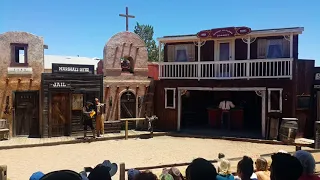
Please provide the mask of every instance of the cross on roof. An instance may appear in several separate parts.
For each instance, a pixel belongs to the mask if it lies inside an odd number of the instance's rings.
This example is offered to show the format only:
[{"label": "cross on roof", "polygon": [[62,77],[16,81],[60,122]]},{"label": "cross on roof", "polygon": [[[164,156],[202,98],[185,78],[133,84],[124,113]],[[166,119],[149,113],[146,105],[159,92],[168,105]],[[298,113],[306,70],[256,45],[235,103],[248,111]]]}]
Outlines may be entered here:
[{"label": "cross on roof", "polygon": [[126,19],[126,31],[128,31],[129,30],[128,26],[129,18],[135,18],[135,16],[131,15],[129,15],[128,11],[128,7],[126,7],[126,14],[119,14],[119,16],[127,18]]}]

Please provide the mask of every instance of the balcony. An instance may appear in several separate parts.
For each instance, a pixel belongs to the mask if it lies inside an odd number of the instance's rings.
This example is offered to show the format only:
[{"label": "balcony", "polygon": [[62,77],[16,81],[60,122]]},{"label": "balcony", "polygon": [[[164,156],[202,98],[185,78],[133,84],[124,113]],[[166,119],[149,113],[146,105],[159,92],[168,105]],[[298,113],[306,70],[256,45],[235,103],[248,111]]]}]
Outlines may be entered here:
[{"label": "balcony", "polygon": [[226,80],[237,79],[253,79],[272,78],[276,79],[283,78],[292,79],[293,58],[285,58],[281,59],[264,59],[244,60],[222,61],[212,61],[190,62],[159,62],[159,79],[199,79],[197,80],[206,79]]}]

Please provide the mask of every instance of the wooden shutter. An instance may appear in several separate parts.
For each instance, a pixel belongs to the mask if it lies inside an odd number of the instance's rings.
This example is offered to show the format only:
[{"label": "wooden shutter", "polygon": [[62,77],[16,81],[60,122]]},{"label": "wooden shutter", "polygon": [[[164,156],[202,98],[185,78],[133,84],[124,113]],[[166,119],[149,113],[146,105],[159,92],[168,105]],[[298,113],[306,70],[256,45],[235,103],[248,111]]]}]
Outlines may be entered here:
[{"label": "wooden shutter", "polygon": [[257,47],[257,57],[258,59],[262,59],[266,58],[266,52],[267,44],[267,40],[265,39],[258,39],[257,44],[258,44]]},{"label": "wooden shutter", "polygon": [[195,45],[193,44],[189,44],[187,45],[188,59],[189,63],[191,60],[191,62],[195,61]]},{"label": "wooden shutter", "polygon": [[167,48],[167,61],[170,62],[174,62],[174,61],[175,57],[174,59],[175,51],[174,53],[175,49],[175,46],[173,45],[168,45]]},{"label": "wooden shutter", "polygon": [[290,56],[290,41],[283,39],[282,38],[282,42],[283,56],[285,58],[289,58]]}]

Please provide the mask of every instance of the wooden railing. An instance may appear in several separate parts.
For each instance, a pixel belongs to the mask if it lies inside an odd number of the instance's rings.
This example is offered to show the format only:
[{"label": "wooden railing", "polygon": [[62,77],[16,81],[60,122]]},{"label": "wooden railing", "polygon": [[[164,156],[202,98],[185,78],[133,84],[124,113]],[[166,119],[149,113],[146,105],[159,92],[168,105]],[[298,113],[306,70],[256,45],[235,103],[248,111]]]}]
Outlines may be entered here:
[{"label": "wooden railing", "polygon": [[293,59],[291,58],[285,58],[281,59],[263,59],[245,60],[223,61],[212,61],[190,62],[159,62],[159,79],[224,79],[247,79],[270,78],[287,78],[292,79]]}]

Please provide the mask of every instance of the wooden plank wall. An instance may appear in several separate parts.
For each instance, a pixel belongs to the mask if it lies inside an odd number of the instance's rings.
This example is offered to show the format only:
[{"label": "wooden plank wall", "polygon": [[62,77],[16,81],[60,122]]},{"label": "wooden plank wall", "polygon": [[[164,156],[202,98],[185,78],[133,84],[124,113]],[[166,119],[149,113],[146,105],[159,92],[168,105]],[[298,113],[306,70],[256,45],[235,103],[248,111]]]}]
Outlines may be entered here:
[{"label": "wooden plank wall", "polygon": [[[42,104],[43,108],[42,113],[43,118],[42,133],[44,137],[48,137],[49,135],[48,131],[50,126],[49,121],[50,104],[49,106],[50,99],[50,92],[54,89],[49,89],[49,84],[54,82],[61,81],[65,82],[66,81],[71,83],[71,89],[72,93],[70,94],[91,94],[92,97],[97,97],[102,100],[103,98],[103,75],[81,74],[56,74],[42,73]],[[71,115],[72,125],[71,130],[73,135],[74,134],[81,132],[83,128],[80,122],[81,118],[81,111],[77,110],[78,111],[72,111]],[[68,89],[60,89],[60,92],[68,92]],[[84,101],[92,101],[95,99],[90,99],[86,100],[84,95]]]}]

